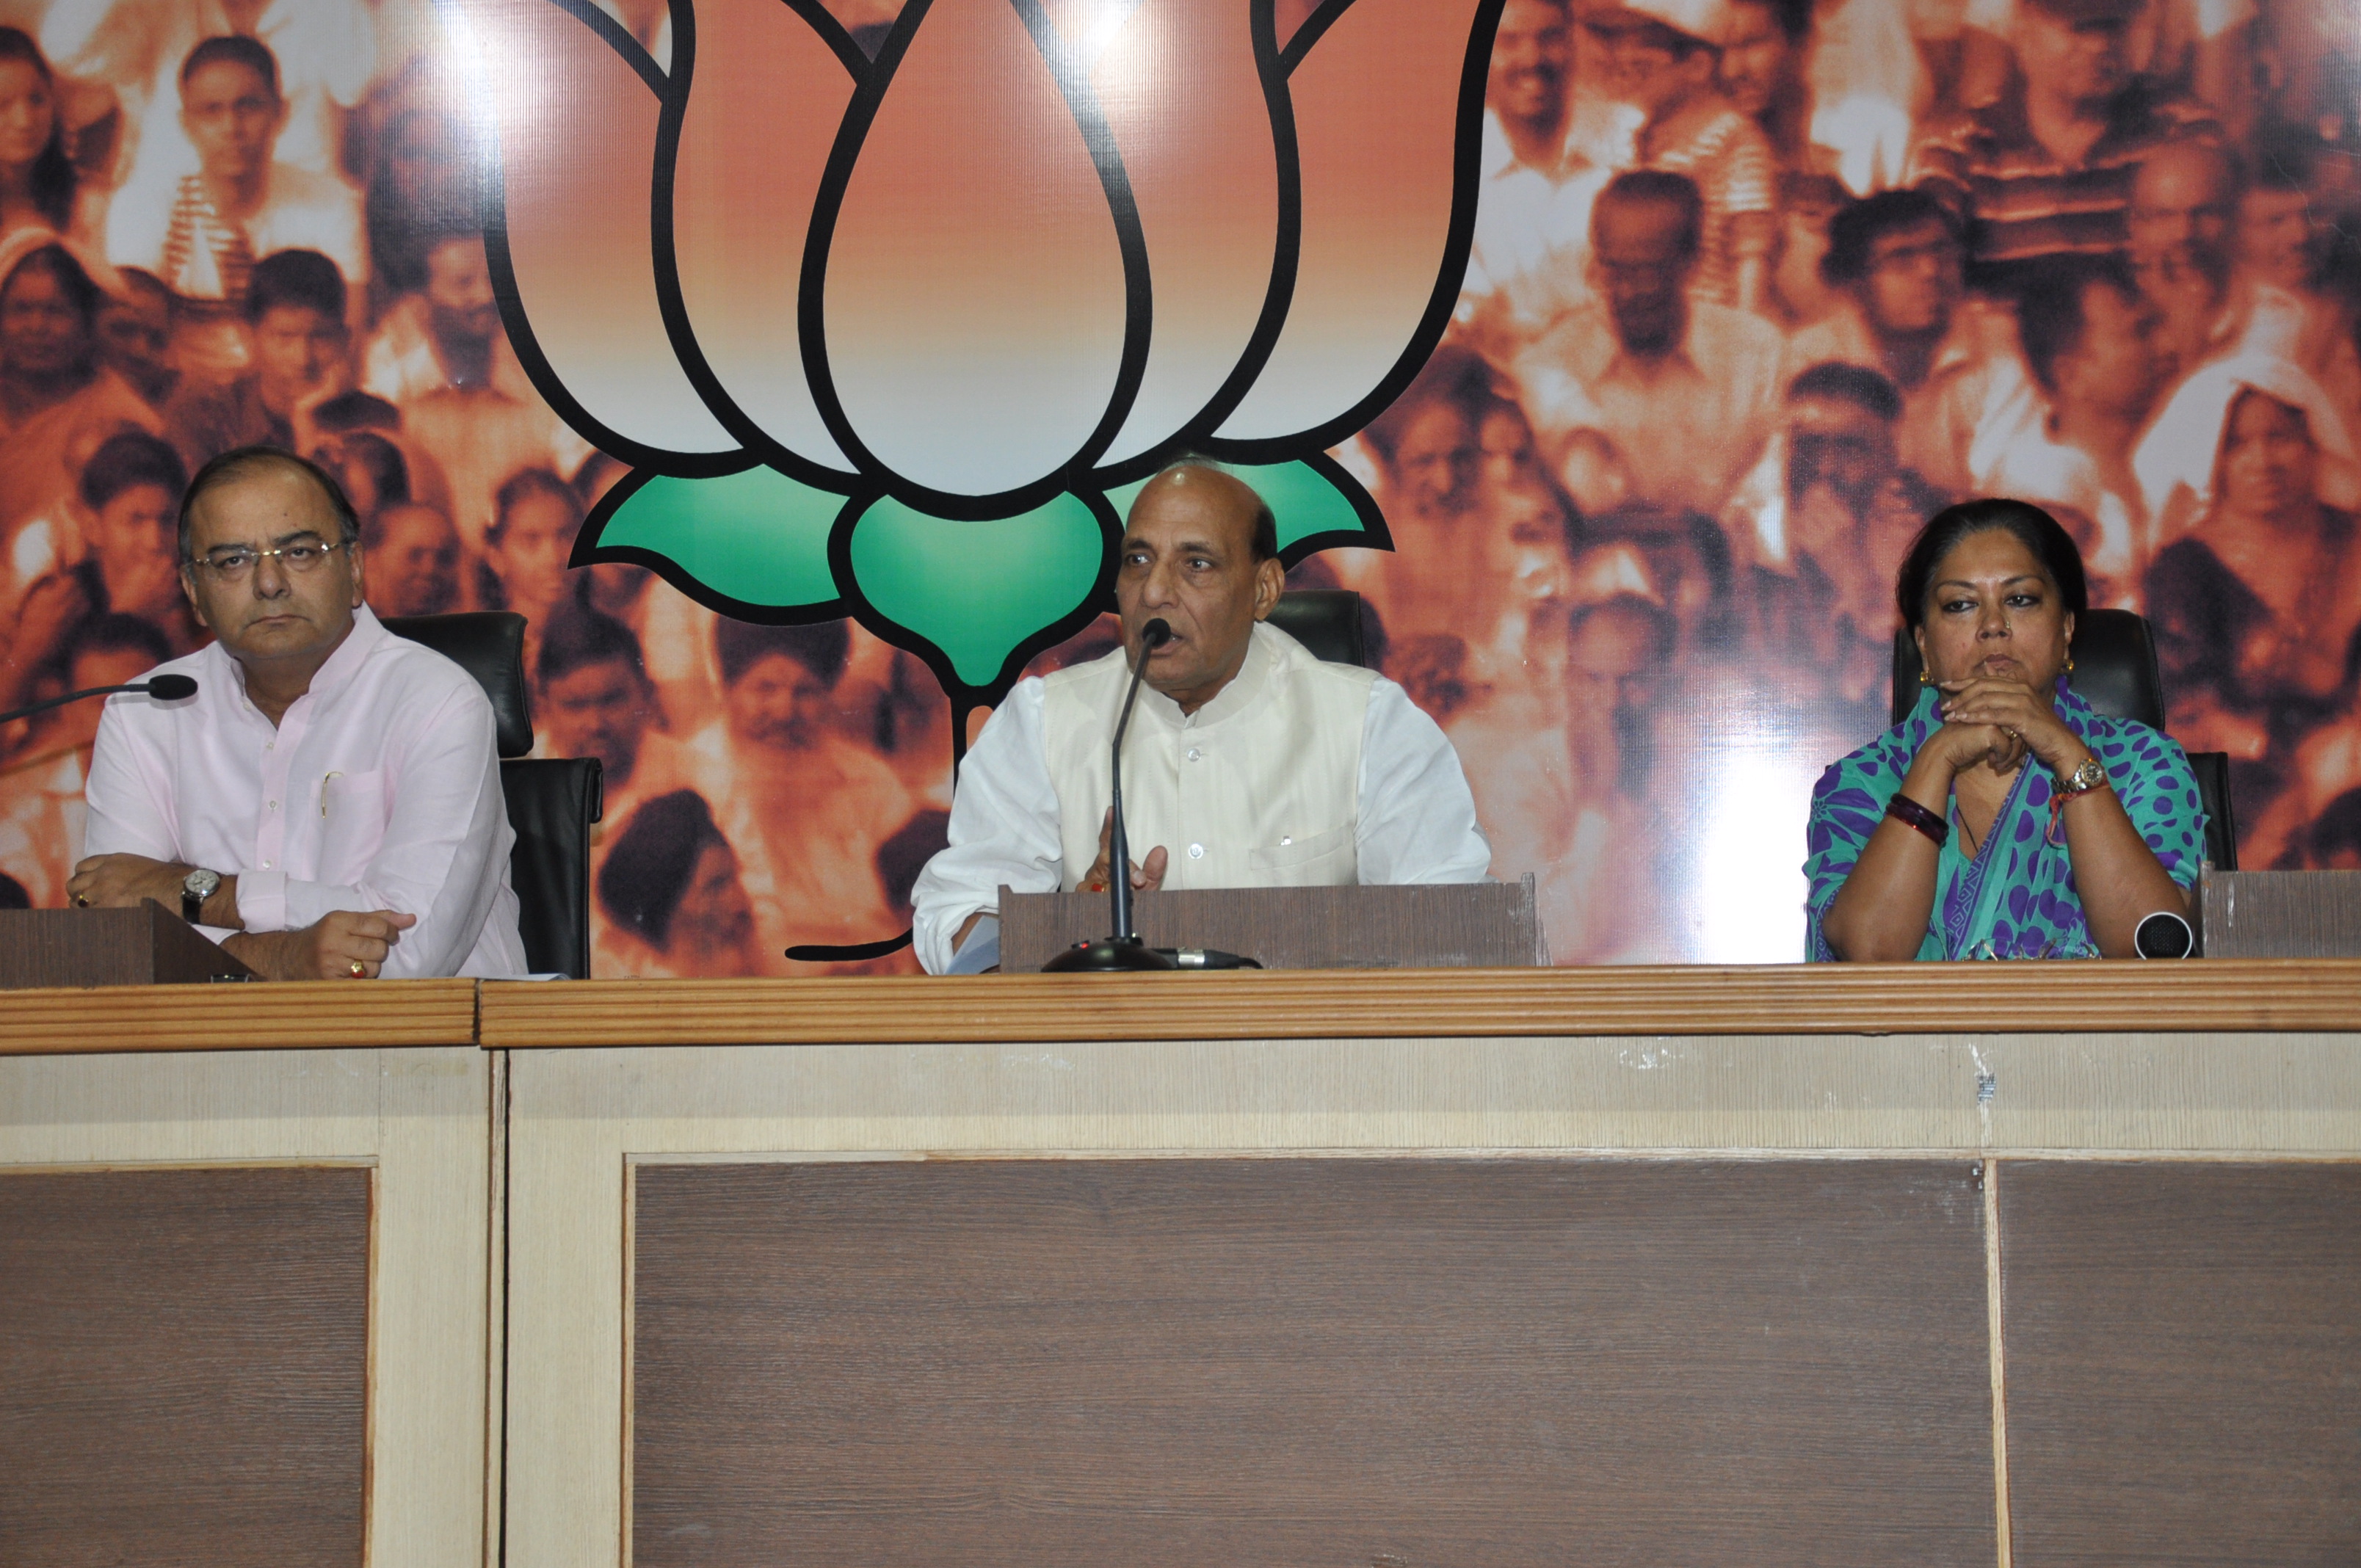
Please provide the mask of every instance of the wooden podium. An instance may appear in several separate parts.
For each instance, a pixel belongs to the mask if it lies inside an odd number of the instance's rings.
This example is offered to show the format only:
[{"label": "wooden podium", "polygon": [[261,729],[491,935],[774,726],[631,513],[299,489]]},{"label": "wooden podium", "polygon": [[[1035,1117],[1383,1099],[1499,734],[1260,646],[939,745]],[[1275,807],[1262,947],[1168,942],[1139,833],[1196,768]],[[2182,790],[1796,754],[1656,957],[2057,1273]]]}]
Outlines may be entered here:
[{"label": "wooden podium", "polygon": [[257,980],[248,968],[159,904],[149,899],[136,908],[0,911],[0,991],[46,987],[74,988]]},{"label": "wooden podium", "polygon": [[[1268,970],[1524,968],[1550,962],[1536,908],[1534,880],[1529,872],[1518,882],[1386,886],[1323,886],[1142,893],[1135,901],[1135,924],[1148,947],[1215,948],[1255,959]],[[1020,894],[1000,889],[1001,967],[1004,973],[1032,973],[1071,945],[1108,935],[1109,900],[1104,894]]]}]

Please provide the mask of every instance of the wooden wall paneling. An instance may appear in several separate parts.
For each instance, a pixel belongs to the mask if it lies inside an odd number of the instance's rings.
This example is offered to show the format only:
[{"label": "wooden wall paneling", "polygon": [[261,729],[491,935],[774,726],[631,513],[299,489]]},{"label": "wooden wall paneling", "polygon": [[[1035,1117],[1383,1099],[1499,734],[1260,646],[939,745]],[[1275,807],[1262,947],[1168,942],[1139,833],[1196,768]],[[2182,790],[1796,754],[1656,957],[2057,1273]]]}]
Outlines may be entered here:
[{"label": "wooden wall paneling", "polygon": [[1166,1561],[1272,1564],[1742,1561],[1756,1564],[1991,1564],[1994,1552],[1982,1202],[1965,1162],[1197,1159],[635,1166],[631,1558],[638,1568],[732,1563],[1071,1565]]},{"label": "wooden wall paneling", "polygon": [[301,1567],[363,1563],[372,1171],[366,1166],[0,1171],[0,1560],[17,1565],[111,1562]]},{"label": "wooden wall paneling", "polygon": [[2347,1563],[2361,1560],[2361,1164],[2057,1161],[2006,1164],[1998,1188],[2015,1568],[2066,1564]]},{"label": "wooden wall paneling", "polygon": [[621,1552],[628,1174],[634,1161],[910,1158],[949,1155],[1559,1155],[1938,1156],[1961,1161],[2050,1150],[2271,1157],[2361,1152],[2361,1088],[2351,1038],[2330,1036],[2026,1035],[1224,1040],[517,1050],[511,1067],[507,1522],[510,1568],[573,1568]]},{"label": "wooden wall paneling", "polygon": [[377,1257],[369,1286],[375,1376],[370,1409],[369,1563],[372,1568],[440,1568],[486,1561],[488,1268],[489,1057],[471,1046],[429,1047],[0,1058],[0,1182],[38,1170],[74,1175],[104,1167],[214,1168],[361,1161],[375,1168]]}]

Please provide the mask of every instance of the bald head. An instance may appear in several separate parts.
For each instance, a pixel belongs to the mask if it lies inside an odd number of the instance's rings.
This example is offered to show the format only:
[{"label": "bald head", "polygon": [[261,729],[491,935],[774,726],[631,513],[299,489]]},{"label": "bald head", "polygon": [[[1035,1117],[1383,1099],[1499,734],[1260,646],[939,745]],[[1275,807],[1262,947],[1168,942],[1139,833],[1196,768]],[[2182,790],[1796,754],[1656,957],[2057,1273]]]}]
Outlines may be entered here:
[{"label": "bald head", "polygon": [[1198,499],[1236,518],[1246,532],[1241,543],[1254,560],[1274,559],[1278,556],[1275,520],[1267,503],[1254,488],[1234,475],[1204,464],[1183,462],[1170,466],[1154,477],[1135,499],[1131,513],[1134,518],[1151,499],[1169,493],[1172,499]]},{"label": "bald head", "polygon": [[1116,591],[1127,658],[1138,658],[1141,629],[1151,620],[1164,620],[1173,637],[1149,655],[1146,681],[1191,712],[1212,697],[1242,668],[1254,622],[1268,615],[1283,587],[1284,572],[1277,557],[1275,521],[1257,492],[1234,476],[1203,465],[1181,464],[1163,471],[1143,488],[1132,506],[1119,555]]}]

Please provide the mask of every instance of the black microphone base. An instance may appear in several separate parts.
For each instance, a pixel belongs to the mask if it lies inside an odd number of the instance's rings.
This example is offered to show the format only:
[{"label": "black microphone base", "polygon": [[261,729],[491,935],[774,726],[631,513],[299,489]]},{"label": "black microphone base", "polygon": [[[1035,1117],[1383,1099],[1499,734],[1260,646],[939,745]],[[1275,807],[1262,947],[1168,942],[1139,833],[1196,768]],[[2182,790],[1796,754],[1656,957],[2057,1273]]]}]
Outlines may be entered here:
[{"label": "black microphone base", "polygon": [[1176,970],[1177,966],[1172,957],[1149,948],[1137,938],[1104,938],[1075,944],[1042,966],[1044,973],[1130,972]]}]

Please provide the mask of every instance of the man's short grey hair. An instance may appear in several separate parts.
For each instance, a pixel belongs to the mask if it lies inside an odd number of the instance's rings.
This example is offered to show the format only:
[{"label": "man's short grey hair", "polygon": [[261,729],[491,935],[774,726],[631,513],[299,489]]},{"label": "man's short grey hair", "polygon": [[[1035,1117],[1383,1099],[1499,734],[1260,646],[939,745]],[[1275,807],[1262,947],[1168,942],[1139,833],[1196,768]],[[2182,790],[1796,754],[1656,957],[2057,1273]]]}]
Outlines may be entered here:
[{"label": "man's short grey hair", "polygon": [[1257,506],[1251,535],[1251,557],[1255,563],[1279,558],[1275,515],[1258,490],[1230,466],[1214,459],[1186,454],[1169,462],[1148,482],[1150,487],[1183,470],[1197,469],[1222,474],[1237,481],[1255,496]]}]

